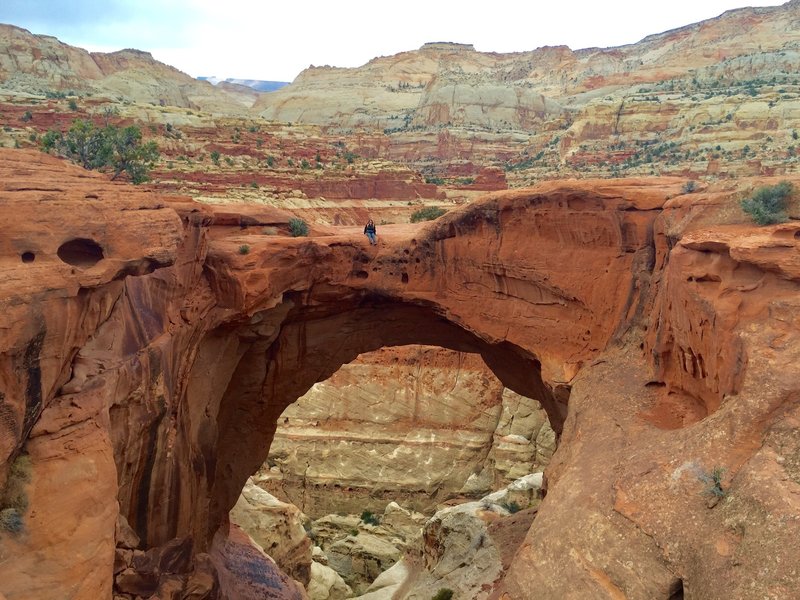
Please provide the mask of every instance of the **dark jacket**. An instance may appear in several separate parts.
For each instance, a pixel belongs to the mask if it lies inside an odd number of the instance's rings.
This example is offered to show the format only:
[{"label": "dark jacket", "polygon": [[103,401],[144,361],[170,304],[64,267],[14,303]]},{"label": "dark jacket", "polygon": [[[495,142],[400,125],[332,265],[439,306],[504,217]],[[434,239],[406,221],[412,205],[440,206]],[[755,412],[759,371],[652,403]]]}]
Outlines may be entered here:
[{"label": "dark jacket", "polygon": [[374,224],[375,223],[369,224],[369,223],[365,226],[364,230],[364,234],[366,234],[370,232],[374,234],[376,233],[376,228]]}]

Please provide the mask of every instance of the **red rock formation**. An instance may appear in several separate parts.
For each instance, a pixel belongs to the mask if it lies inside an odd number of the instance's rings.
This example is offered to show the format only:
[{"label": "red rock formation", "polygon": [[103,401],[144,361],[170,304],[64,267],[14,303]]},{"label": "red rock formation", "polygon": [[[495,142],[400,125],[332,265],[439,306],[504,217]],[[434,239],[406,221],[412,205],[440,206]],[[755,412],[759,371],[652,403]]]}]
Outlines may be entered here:
[{"label": "red rock formation", "polygon": [[[208,207],[118,184],[34,152],[0,151],[0,254],[3,266],[0,367],[3,461],[12,462],[22,451],[30,456],[29,507],[20,511],[25,532],[0,538],[0,590],[9,599],[106,597],[111,594],[117,511],[127,519],[146,551],[191,541],[193,555],[202,557],[222,530],[246,478],[263,463],[280,411],[309,388],[361,353],[384,346],[422,343],[479,353],[507,387],[542,401],[562,439],[547,474],[548,492],[523,546],[496,590],[498,597],[525,598],[533,588],[550,597],[666,597],[681,590],[702,597],[788,597],[800,584],[793,540],[798,536],[798,393],[797,251],[800,225],[720,229],[699,218],[677,245],[670,224],[682,179],[554,182],[533,190],[496,193],[423,226],[382,227],[380,246],[371,249],[356,228],[310,238],[286,238],[241,231],[209,236],[213,215]],[[189,592],[191,561],[182,575],[161,568],[157,585]],[[702,479],[717,468],[726,497],[709,509]],[[696,203],[692,213],[725,214],[725,210]]]}]

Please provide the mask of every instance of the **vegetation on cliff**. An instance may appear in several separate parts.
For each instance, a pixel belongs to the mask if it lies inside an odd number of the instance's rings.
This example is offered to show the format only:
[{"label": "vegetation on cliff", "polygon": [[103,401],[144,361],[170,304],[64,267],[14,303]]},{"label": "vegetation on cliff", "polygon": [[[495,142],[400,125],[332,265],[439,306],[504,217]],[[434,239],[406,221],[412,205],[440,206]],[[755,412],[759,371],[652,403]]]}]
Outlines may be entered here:
[{"label": "vegetation on cliff", "polygon": [[138,126],[119,127],[115,125],[107,125],[100,129],[90,121],[77,119],[65,134],[51,129],[42,137],[41,146],[44,151],[52,152],[65,157],[91,170],[109,170],[113,173],[112,180],[117,179],[123,172],[127,174],[131,182],[135,184],[143,183],[149,179],[149,173],[159,156],[158,149],[154,141],[143,143],[141,130]]},{"label": "vegetation on cliff", "polygon": [[793,193],[793,185],[787,181],[783,181],[773,186],[765,186],[757,188],[751,197],[742,200],[741,205],[744,212],[751,216],[754,222],[759,225],[766,225],[784,222],[787,218],[785,213],[786,203]]},{"label": "vegetation on cliff", "polygon": [[445,214],[447,211],[439,207],[425,207],[416,211],[411,215],[410,220],[413,224],[418,222],[433,220]]}]

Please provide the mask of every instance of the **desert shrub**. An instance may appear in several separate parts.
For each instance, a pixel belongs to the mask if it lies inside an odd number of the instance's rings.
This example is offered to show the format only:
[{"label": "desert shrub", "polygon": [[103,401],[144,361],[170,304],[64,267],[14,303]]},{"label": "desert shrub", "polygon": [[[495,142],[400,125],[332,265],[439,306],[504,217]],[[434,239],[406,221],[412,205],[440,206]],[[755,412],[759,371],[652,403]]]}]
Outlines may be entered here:
[{"label": "desert shrub", "polygon": [[292,237],[302,237],[307,236],[309,232],[309,228],[306,222],[299,218],[291,218],[288,223],[289,231]]},{"label": "desert shrub", "polygon": [[683,193],[687,194],[692,193],[697,190],[697,185],[695,181],[691,180],[689,180],[684,184],[682,189]]},{"label": "desert shrub", "polygon": [[786,180],[773,186],[763,186],[755,190],[751,197],[741,200],[741,206],[744,212],[751,216],[754,222],[759,225],[766,225],[784,222],[786,218],[784,211],[786,207],[786,202],[793,192],[793,185]]},{"label": "desert shrub", "polygon": [[416,211],[412,214],[410,219],[412,223],[415,223],[423,221],[433,220],[445,214],[445,210],[439,207],[425,207]]},{"label": "desert shrub", "polygon": [[446,588],[440,588],[434,596],[432,596],[432,600],[451,600],[454,593],[452,589]]},{"label": "desert shrub", "polygon": [[141,130],[135,126],[121,128],[114,125],[98,128],[92,122],[78,119],[74,121],[68,132],[64,134],[50,130],[43,136],[41,146],[44,151],[56,153],[82,165],[85,169],[112,170],[112,180],[116,179],[124,172],[135,185],[149,180],[148,174],[160,154],[154,141],[143,143]]},{"label": "desert shrub", "polygon": [[15,508],[8,508],[6,509],[0,510],[0,531],[4,531],[12,533],[17,533],[21,531],[23,527],[22,517],[19,511]]},{"label": "desert shrub", "polygon": [[28,499],[25,487],[31,477],[31,463],[28,455],[21,455],[12,463],[5,488],[2,493],[0,509],[0,531],[7,531],[13,533],[20,532],[23,526],[22,516],[28,508]]},{"label": "desert shrub", "polygon": [[361,515],[361,521],[367,524],[374,525],[380,525],[380,519],[369,510],[364,510]]},{"label": "desert shrub", "polygon": [[214,164],[217,165],[219,164],[220,156],[221,156],[219,151],[215,150],[212,150],[210,154],[211,159]]},{"label": "desert shrub", "polygon": [[509,513],[513,514],[520,511],[522,507],[515,501],[510,501],[512,502],[507,502],[502,504],[503,508],[505,508]]},{"label": "desert shrub", "polygon": [[32,115],[31,111],[25,111],[20,119],[24,122],[28,122],[32,120]]},{"label": "desert shrub", "polygon": [[249,253],[250,249],[249,245],[244,244],[240,246],[238,250],[240,255],[245,255]]},{"label": "desert shrub", "polygon": [[710,473],[704,473],[700,475],[699,479],[707,485],[704,491],[705,494],[719,498],[725,497],[726,492],[722,486],[722,480],[725,470],[723,467],[714,467]]},{"label": "desert shrub", "polygon": [[69,100],[68,105],[69,109],[73,111],[77,111],[78,110],[78,106],[77,102],[73,99]]}]

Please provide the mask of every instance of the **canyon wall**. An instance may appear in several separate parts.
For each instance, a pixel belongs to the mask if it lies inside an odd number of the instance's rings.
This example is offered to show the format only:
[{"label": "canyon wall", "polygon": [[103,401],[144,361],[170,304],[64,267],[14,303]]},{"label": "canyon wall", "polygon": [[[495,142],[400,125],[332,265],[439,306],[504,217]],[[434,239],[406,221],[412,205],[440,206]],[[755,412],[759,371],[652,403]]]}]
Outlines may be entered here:
[{"label": "canyon wall", "polygon": [[680,591],[710,598],[786,597],[799,586],[793,540],[797,537],[798,343],[797,301],[799,225],[794,222],[762,228],[744,225],[737,204],[740,190],[757,182],[682,195],[683,179],[556,181],[531,190],[500,191],[424,225],[385,226],[378,248],[367,246],[359,229],[343,227],[305,239],[263,234],[262,226],[285,228],[286,217],[267,207],[246,210],[255,227],[232,227],[232,206],[218,211],[183,198],[117,184],[35,152],[0,150],[2,228],[2,313],[3,515],[10,518],[0,541],[0,590],[9,599],[107,597],[112,591],[115,556],[139,551],[115,582],[148,593],[169,588],[185,598],[205,580],[205,598],[227,593],[207,583],[209,561],[216,561],[219,586],[231,588],[228,555],[247,556],[226,520],[247,478],[264,463],[280,414],[296,399],[360,354],[386,347],[422,343],[480,355],[505,387],[540,401],[561,441],[545,474],[547,492],[521,548],[485,590],[497,597],[524,599],[532,588],[549,597],[667,597]]}]

